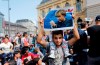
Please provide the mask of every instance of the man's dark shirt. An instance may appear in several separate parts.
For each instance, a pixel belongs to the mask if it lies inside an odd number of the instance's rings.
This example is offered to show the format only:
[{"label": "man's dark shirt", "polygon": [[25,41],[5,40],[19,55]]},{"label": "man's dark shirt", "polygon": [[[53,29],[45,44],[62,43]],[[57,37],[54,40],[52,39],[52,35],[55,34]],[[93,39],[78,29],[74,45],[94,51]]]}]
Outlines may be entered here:
[{"label": "man's dark shirt", "polygon": [[87,35],[84,30],[78,29],[78,32],[80,36],[80,39],[76,41],[74,45],[73,44],[73,49],[74,53],[80,53],[84,50],[82,49],[88,49],[87,39]]},{"label": "man's dark shirt", "polygon": [[73,26],[73,22],[72,19],[68,20],[66,19],[65,21],[61,22],[58,21],[56,24],[57,26],[57,28],[66,27],[68,27]]},{"label": "man's dark shirt", "polygon": [[88,53],[90,57],[100,57],[100,25],[95,25],[93,26],[88,28],[87,30],[88,34],[90,37],[89,49],[89,53]]}]

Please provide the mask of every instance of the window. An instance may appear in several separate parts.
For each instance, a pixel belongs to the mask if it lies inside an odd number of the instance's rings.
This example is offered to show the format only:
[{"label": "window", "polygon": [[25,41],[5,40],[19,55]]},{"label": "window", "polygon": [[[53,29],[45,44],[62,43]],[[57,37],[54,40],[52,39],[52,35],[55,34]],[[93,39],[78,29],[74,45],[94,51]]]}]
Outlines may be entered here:
[{"label": "window", "polygon": [[76,0],[76,9],[79,13],[81,10],[81,0]]},{"label": "window", "polygon": [[8,26],[6,28],[8,31]]},{"label": "window", "polygon": [[50,7],[48,10],[48,13],[51,9]]},{"label": "window", "polygon": [[59,4],[58,6],[57,4],[56,8],[60,8]]},{"label": "window", "polygon": [[66,1],[65,7],[67,7],[71,5],[67,2]]},{"label": "window", "polygon": [[45,17],[45,13],[46,12],[42,11],[42,17]]}]

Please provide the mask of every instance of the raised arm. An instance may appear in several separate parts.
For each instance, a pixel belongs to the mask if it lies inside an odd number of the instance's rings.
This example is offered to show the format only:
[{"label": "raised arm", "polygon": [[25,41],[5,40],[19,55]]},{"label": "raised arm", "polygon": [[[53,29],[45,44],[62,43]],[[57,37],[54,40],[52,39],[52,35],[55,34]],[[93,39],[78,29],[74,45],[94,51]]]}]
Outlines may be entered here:
[{"label": "raised arm", "polygon": [[43,34],[44,33],[43,24],[44,21],[40,19],[40,24],[41,28],[39,33],[38,34],[37,38],[37,42],[43,46],[46,47],[48,42],[47,42],[44,40],[42,40]]},{"label": "raised arm", "polygon": [[69,45],[73,45],[76,41],[80,39],[80,37],[76,26],[74,24],[73,35],[74,33],[73,39],[72,37],[69,41],[68,39]]}]

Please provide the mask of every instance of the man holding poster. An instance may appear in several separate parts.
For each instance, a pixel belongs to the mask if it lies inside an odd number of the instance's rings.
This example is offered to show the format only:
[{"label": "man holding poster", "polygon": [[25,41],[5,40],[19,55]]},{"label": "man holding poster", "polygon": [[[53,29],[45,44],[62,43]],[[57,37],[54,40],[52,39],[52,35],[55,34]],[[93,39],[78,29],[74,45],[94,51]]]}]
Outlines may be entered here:
[{"label": "man holding poster", "polygon": [[40,24],[41,28],[39,33],[38,34],[37,38],[37,42],[42,45],[42,46],[46,48],[47,52],[47,56],[45,56],[45,60],[47,60],[43,62],[45,62],[49,65],[71,65],[69,63],[69,59],[68,58],[70,55],[68,47],[68,45],[71,45],[72,46],[76,41],[80,39],[80,37],[77,29],[76,26],[74,26],[73,31],[73,37],[67,41],[64,41],[63,38],[64,38],[63,35],[63,30],[60,30],[52,31],[51,36],[52,34],[52,41],[48,42],[43,40],[42,41],[44,30],[43,26],[44,27],[43,23],[44,25],[44,20],[40,20],[41,23]]}]

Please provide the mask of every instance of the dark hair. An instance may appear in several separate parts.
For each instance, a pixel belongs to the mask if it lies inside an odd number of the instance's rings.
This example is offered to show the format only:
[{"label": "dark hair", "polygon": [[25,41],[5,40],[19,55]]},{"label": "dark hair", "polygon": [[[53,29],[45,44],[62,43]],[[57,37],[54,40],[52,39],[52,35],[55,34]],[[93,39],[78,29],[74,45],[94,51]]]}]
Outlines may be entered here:
[{"label": "dark hair", "polygon": [[6,37],[8,37],[7,33],[5,36]]},{"label": "dark hair", "polygon": [[20,34],[18,31],[17,34]]},{"label": "dark hair", "polygon": [[8,39],[10,38],[6,37],[3,39],[7,39],[10,40]]},{"label": "dark hair", "polygon": [[29,47],[28,46],[24,46],[22,49],[21,53],[24,54],[25,54],[28,49],[29,51]]},{"label": "dark hair", "polygon": [[24,36],[28,33],[26,32],[24,32],[23,35]]},{"label": "dark hair", "polygon": [[87,23],[83,22],[81,24],[81,28],[85,28],[86,24]]},{"label": "dark hair", "polygon": [[63,37],[63,30],[58,30],[56,31],[52,31],[52,38],[54,35],[58,35],[61,34]]},{"label": "dark hair", "polygon": [[39,59],[40,58],[35,58],[33,61],[33,65],[36,65],[38,63]]},{"label": "dark hair", "polygon": [[100,15],[97,15],[95,19],[95,21],[100,21]]},{"label": "dark hair", "polygon": [[40,59],[38,58],[34,58],[34,59],[30,61],[27,63],[25,63],[29,60],[27,59],[24,60],[24,65],[36,65]]},{"label": "dark hair", "polygon": [[58,17],[58,13],[60,13],[64,16],[66,16],[66,11],[61,9],[57,11],[55,15],[57,17]]},{"label": "dark hair", "polygon": [[13,55],[16,56],[14,55],[20,53],[20,51],[19,51],[15,51]]},{"label": "dark hair", "polygon": [[29,59],[24,59],[24,63],[23,61],[24,65],[29,65],[26,63],[28,60]]}]

